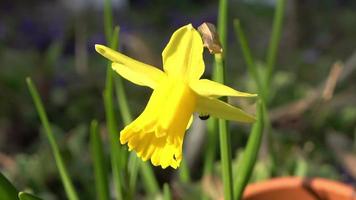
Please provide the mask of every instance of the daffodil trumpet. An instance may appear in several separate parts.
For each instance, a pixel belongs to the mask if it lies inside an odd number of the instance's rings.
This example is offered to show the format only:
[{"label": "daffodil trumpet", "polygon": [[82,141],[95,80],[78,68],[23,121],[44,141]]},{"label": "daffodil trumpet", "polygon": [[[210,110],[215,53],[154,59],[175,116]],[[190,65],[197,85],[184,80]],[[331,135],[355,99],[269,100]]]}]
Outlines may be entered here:
[{"label": "daffodil trumpet", "polygon": [[112,67],[118,74],[137,85],[151,87],[153,91],[146,107],[142,113],[130,124],[125,127],[120,133],[120,140],[121,144],[128,144],[129,150],[134,150],[143,161],[150,159],[154,166],[169,167],[178,168],[182,159],[182,148],[184,136],[187,129],[193,121],[193,112],[204,113],[204,115],[240,122],[251,123],[255,121],[255,117],[247,113],[240,109],[218,99],[221,96],[244,97],[254,97],[258,95],[238,91],[219,83],[206,79],[200,79],[205,69],[203,54],[204,45],[201,37],[197,30],[190,24],[180,28],[174,32],[169,42],[162,53],[163,61],[163,71],[157,68],[131,58],[102,45],[95,45],[96,51],[113,62]]}]

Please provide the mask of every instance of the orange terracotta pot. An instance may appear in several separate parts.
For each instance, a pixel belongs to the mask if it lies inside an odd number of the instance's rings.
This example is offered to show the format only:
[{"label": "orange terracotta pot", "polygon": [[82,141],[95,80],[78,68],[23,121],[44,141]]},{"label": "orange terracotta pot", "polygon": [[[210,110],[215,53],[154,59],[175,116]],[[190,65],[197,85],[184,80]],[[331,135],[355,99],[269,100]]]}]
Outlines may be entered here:
[{"label": "orange terracotta pot", "polygon": [[256,183],[248,185],[244,193],[244,200],[356,200],[356,190],[350,186],[342,183],[324,179],[320,178],[310,178],[288,177],[281,178],[277,178],[273,179],[263,182]]}]

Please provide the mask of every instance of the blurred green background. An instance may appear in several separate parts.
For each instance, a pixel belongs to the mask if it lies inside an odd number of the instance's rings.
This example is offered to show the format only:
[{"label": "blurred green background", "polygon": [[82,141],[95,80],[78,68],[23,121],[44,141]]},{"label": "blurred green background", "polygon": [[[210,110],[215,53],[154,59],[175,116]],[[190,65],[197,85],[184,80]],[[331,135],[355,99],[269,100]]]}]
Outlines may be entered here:
[{"label": "blurred green background", "polygon": [[[94,199],[94,190],[88,182],[93,182],[92,164],[88,146],[88,129],[90,121],[95,118],[100,120],[103,139],[107,140],[102,93],[105,83],[106,61],[94,51],[94,44],[105,44],[103,21],[103,2],[99,0],[34,0],[30,1],[12,0],[1,0],[0,5],[0,169],[18,188],[29,189],[49,199],[64,199],[64,194],[48,142],[44,135],[25,82],[27,76],[32,77],[39,89],[58,141],[74,182],[82,199]],[[356,72],[356,2],[352,0],[288,0],[279,52],[272,85],[270,113],[273,141],[268,152],[263,145],[253,176],[252,181],[262,180],[277,176],[294,175],[311,177],[320,176],[338,180],[356,185]],[[174,31],[185,24],[191,23],[196,27],[205,22],[216,24],[218,2],[210,0],[175,0],[171,1],[157,0],[113,0],[114,24],[120,25],[120,50],[129,56],[161,68],[161,52]],[[272,25],[275,0],[234,0],[229,2],[229,23],[227,65],[227,85],[243,91],[255,92],[256,88],[248,74],[239,43],[232,26],[233,19],[239,18],[249,40],[252,51],[257,60],[264,60]],[[196,119],[192,132],[203,132],[196,137],[188,135],[185,147],[187,160],[193,178],[192,185],[202,180],[202,152],[204,148],[204,123]],[[135,117],[142,111],[150,95],[150,90],[125,82],[131,109]],[[337,60],[342,63],[343,69],[330,99],[323,98],[320,94],[325,91],[325,81],[334,74],[329,72]],[[248,127],[232,123],[234,155],[239,155],[248,138]],[[160,183],[177,180],[177,171],[154,169]],[[211,77],[213,57],[205,52],[207,70],[204,76]],[[177,185],[187,194],[194,193],[188,186]],[[122,129],[122,120],[118,120]]]}]

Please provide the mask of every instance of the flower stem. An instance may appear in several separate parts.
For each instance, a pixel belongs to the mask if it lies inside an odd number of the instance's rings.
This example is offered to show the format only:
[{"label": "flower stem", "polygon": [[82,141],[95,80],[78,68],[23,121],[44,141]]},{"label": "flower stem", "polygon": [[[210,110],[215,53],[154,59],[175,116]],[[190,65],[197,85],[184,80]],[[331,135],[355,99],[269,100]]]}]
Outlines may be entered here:
[{"label": "flower stem", "polygon": [[[224,191],[224,200],[233,200],[233,189],[232,170],[230,134],[228,130],[228,125],[226,121],[222,119],[218,119],[218,126],[220,142],[220,149],[222,166],[222,170]],[[226,58],[227,52],[227,40],[226,42],[227,36],[227,7],[228,3],[227,0],[219,0],[219,5],[218,22],[217,26],[221,44],[223,49],[223,54],[215,54],[215,73],[214,77],[217,82],[224,83],[225,79],[225,62],[224,58]],[[225,101],[227,100],[225,97]]]},{"label": "flower stem", "polygon": [[[232,200],[233,196],[233,187],[231,159],[232,159],[231,152],[230,133],[228,130],[228,125],[226,121],[222,119],[219,119],[218,122],[219,137],[220,143],[220,148],[222,167],[223,182],[224,188],[224,199],[227,200]],[[224,83],[224,66],[223,59],[220,55],[216,55],[215,58],[215,65],[216,81],[222,83]],[[226,97],[224,100],[226,101]]]}]

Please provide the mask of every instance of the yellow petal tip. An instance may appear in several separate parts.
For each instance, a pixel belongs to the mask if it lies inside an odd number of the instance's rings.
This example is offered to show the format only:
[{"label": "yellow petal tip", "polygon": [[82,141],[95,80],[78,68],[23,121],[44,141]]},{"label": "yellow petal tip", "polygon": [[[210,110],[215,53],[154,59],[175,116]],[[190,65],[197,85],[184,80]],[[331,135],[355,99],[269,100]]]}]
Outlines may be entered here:
[{"label": "yellow petal tip", "polygon": [[96,44],[95,45],[95,49],[98,53],[103,55],[104,53],[105,55],[105,46],[104,45]]}]

